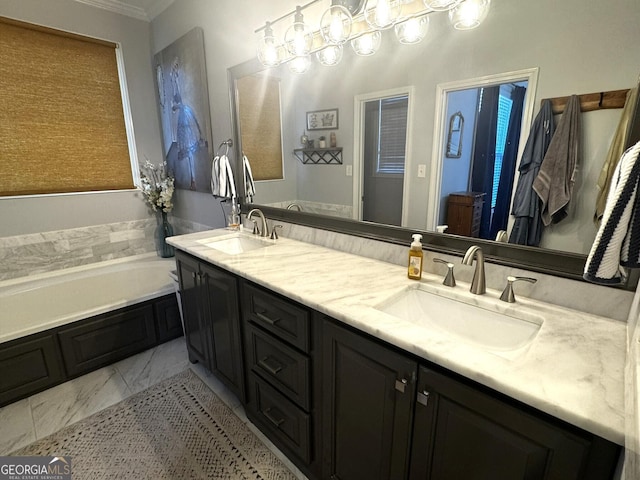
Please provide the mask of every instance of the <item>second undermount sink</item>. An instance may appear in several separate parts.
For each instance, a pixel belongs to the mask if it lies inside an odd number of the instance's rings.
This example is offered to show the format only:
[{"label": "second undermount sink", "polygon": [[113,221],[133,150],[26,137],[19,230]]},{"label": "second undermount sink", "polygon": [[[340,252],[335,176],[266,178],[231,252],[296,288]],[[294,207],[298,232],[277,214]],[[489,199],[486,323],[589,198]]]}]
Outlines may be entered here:
[{"label": "second undermount sink", "polygon": [[236,255],[273,245],[273,243],[268,241],[257,238],[253,238],[242,234],[234,234],[230,235],[217,236],[199,240],[197,242],[210,248],[215,249],[229,255]]},{"label": "second undermount sink", "polygon": [[417,286],[412,286],[377,306],[378,310],[418,325],[433,327],[459,339],[491,351],[502,352],[517,350],[530,344],[538,333],[543,323],[543,318],[531,312],[510,304],[503,307],[497,299],[481,298],[469,300],[480,305],[467,303],[462,299],[454,299],[438,295]]}]

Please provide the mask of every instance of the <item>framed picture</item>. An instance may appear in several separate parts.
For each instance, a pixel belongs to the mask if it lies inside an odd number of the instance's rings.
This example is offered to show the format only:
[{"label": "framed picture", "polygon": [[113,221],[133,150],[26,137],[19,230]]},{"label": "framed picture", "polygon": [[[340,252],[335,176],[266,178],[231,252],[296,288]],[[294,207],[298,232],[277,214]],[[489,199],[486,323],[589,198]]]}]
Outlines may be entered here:
[{"label": "framed picture", "polygon": [[322,110],[307,112],[307,130],[311,131],[316,130],[329,130],[338,128],[338,109],[330,109],[328,110]]}]

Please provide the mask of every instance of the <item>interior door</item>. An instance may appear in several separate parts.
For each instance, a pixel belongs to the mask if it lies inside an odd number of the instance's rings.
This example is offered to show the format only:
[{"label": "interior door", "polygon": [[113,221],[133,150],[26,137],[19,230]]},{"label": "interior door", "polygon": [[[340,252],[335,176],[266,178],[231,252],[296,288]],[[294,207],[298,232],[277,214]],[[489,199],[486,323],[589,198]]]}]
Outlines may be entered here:
[{"label": "interior door", "polygon": [[403,192],[408,108],[408,96],[404,95],[396,97],[371,100],[365,103],[363,177],[362,220],[373,222],[400,226],[402,221]]}]

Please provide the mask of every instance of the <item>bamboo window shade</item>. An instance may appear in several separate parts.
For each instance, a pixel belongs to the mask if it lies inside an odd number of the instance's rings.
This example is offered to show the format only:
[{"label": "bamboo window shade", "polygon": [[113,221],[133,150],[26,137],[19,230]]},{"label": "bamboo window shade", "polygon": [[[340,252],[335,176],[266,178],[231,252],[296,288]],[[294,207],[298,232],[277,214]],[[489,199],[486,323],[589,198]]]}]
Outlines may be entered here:
[{"label": "bamboo window shade", "polygon": [[281,136],[280,94],[280,79],[266,75],[251,75],[237,79],[237,94],[242,148],[244,153],[250,161],[253,176],[254,180],[270,180],[283,179],[283,162]]},{"label": "bamboo window shade", "polygon": [[0,17],[0,196],[126,189],[134,189],[115,50],[116,44]]}]

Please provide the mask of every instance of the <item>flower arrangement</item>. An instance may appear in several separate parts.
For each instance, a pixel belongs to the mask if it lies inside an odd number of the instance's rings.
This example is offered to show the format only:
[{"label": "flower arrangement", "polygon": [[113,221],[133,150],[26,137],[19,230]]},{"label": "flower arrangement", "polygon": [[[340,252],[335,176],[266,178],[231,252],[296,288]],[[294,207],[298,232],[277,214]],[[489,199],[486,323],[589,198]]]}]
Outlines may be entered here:
[{"label": "flower arrangement", "polygon": [[154,211],[159,211],[167,213],[171,211],[173,207],[172,199],[174,191],[174,177],[168,173],[166,162],[159,166],[151,163],[147,158],[144,165],[140,170],[142,193],[145,199]]}]

